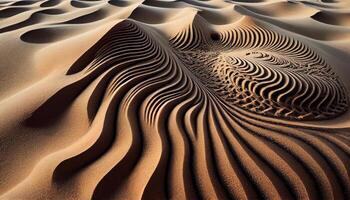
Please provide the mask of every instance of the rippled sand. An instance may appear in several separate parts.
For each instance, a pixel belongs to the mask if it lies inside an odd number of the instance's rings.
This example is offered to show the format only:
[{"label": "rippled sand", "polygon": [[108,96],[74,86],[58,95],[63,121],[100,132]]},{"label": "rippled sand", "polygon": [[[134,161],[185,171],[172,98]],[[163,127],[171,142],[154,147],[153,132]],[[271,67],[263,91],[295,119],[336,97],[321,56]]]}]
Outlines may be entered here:
[{"label": "rippled sand", "polygon": [[350,66],[350,0],[299,1],[269,0],[240,1],[158,0],[133,1],[119,0],[54,0],[20,1],[0,0],[0,199],[223,199],[350,199],[350,116],[349,112]]}]

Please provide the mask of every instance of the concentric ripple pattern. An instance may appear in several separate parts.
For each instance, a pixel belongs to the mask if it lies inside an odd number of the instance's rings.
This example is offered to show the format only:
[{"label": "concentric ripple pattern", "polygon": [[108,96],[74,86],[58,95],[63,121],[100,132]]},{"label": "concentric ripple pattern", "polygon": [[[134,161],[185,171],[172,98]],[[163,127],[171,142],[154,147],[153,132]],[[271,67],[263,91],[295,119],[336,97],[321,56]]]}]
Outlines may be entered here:
[{"label": "concentric ripple pattern", "polygon": [[[186,66],[203,81],[206,86],[213,90],[223,99],[233,105],[237,105],[247,110],[257,113],[270,116],[301,120],[324,119],[335,117],[347,111],[347,97],[343,85],[326,61],[300,41],[257,26],[243,26],[219,33],[211,33],[210,38],[208,31],[200,30],[200,26],[193,25],[172,39],[173,45]],[[184,45],[189,37],[198,38],[188,45]]]}]

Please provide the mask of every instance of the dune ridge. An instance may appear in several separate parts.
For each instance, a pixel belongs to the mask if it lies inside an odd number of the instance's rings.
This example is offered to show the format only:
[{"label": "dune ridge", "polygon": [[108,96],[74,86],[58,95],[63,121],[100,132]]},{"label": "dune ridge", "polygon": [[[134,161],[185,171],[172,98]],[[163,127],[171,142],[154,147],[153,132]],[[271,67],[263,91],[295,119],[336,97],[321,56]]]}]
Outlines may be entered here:
[{"label": "dune ridge", "polygon": [[[346,64],[326,52],[337,48],[338,42],[350,43],[346,37],[323,38],[284,29],[286,23],[297,28],[301,18],[316,21],[319,26],[337,26],[345,36],[350,35],[346,20],[347,14],[331,14],[336,20],[323,16],[348,6],[347,2],[275,1],[197,1],[193,0],[177,1],[68,1],[51,0],[38,2],[12,1],[1,3],[0,40],[8,40],[23,48],[23,54],[33,55],[36,60],[25,65],[33,70],[28,72],[22,83],[35,82],[28,87],[22,88],[9,81],[8,88],[0,87],[1,91],[12,90],[0,102],[0,199],[350,199],[350,128],[348,120],[341,127],[338,120],[348,114],[349,81],[344,73]],[[279,11],[269,15],[269,6],[285,9],[290,7],[306,8],[300,18]],[[45,62],[54,66],[43,72],[34,64]],[[84,42],[91,44],[84,50],[74,50],[73,46]],[[66,58],[59,55],[71,50],[72,57]],[[45,56],[52,56],[52,62],[46,60]],[[1,45],[3,53],[10,54]],[[322,44],[329,48],[322,51]]]}]

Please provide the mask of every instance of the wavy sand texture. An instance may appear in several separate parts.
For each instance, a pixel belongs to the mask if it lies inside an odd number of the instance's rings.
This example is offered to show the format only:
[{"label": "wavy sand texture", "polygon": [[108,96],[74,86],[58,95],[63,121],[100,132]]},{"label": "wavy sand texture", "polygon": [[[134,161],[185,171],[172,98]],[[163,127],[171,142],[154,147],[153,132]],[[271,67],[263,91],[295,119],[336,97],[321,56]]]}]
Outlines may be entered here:
[{"label": "wavy sand texture", "polygon": [[277,0],[233,1],[161,0],[137,1],[111,0],[74,0],[12,1],[0,1],[0,199],[274,199],[350,199],[350,116],[348,112],[350,79],[350,5],[349,1],[289,1]]}]

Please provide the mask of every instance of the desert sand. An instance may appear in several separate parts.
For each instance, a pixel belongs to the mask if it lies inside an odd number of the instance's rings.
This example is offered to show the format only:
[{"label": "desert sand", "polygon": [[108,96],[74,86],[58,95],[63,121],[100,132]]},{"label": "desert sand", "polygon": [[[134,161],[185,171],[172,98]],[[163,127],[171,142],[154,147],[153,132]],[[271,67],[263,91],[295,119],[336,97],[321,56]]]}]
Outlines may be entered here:
[{"label": "desert sand", "polygon": [[0,4],[0,199],[55,199],[59,200],[116,199],[279,199],[350,200],[350,118],[349,107],[350,73],[350,0],[209,0],[205,1],[193,0],[28,0],[24,1],[2,0]]}]

